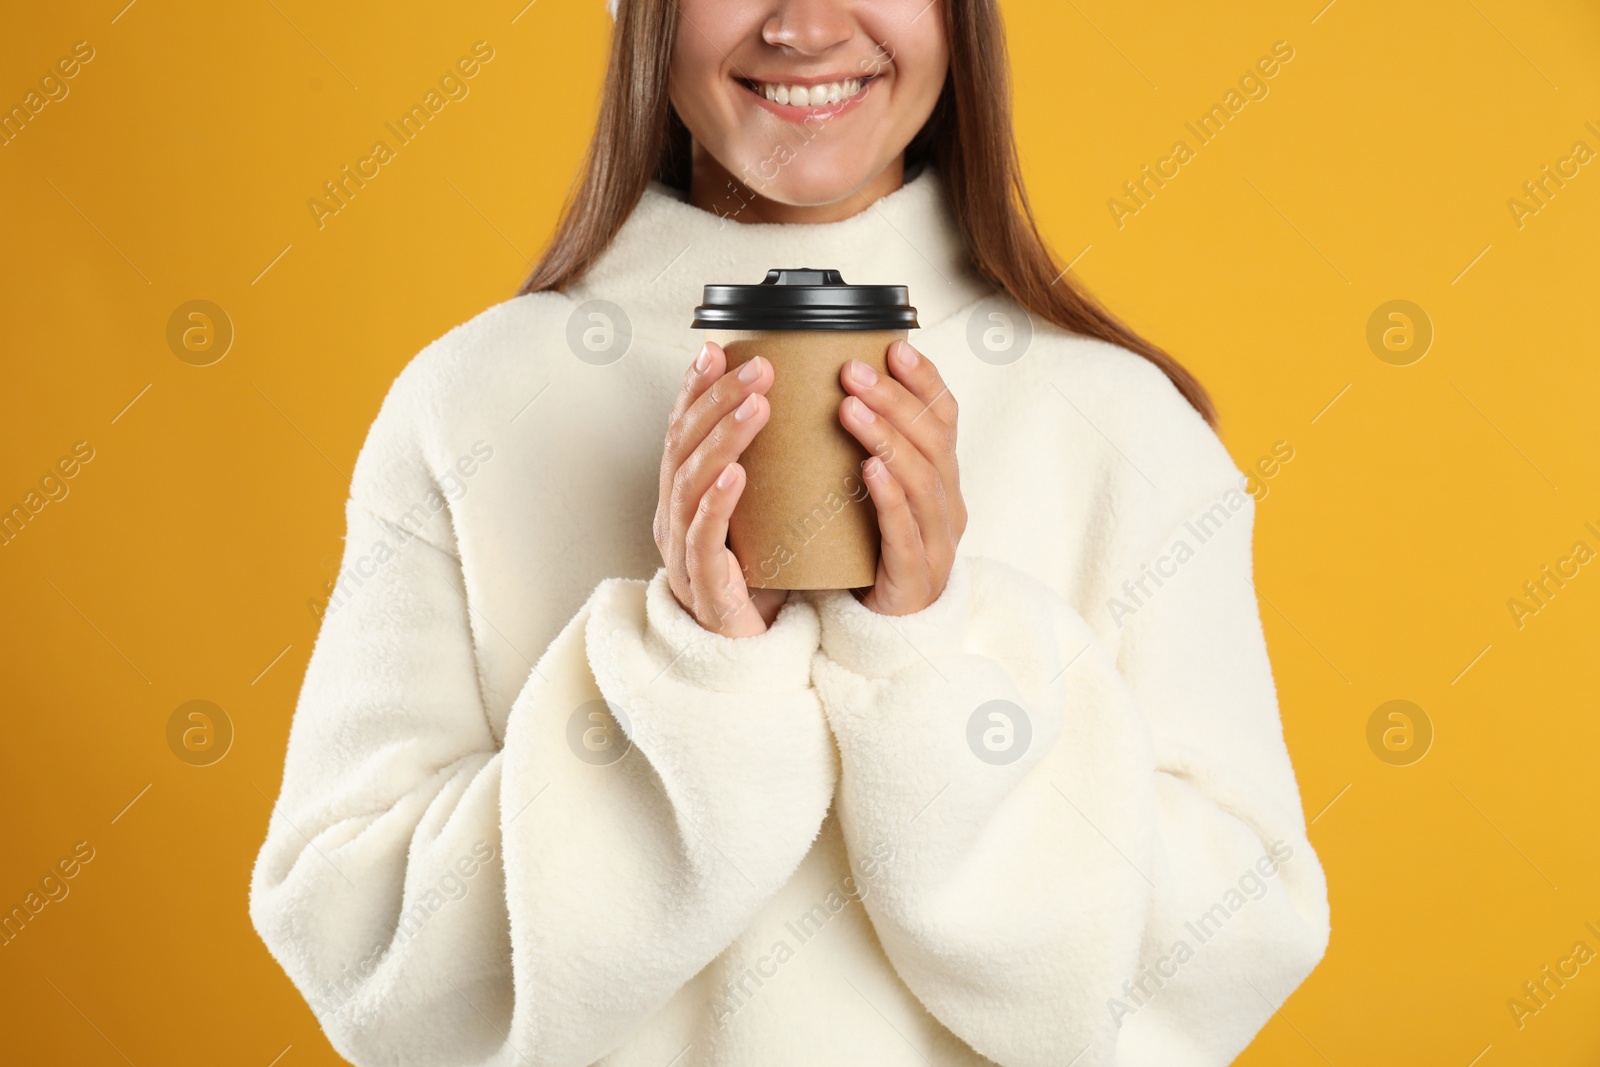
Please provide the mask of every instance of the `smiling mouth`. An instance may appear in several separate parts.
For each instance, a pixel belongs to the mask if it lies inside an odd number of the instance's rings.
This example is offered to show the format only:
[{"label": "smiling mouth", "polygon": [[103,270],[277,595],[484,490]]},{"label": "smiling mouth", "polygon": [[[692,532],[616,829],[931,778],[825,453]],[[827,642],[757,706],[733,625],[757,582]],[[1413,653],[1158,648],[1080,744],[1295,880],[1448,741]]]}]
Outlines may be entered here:
[{"label": "smiling mouth", "polygon": [[810,84],[756,81],[743,78],[735,78],[741,85],[754,94],[773,104],[800,107],[833,107],[842,105],[858,97],[879,75],[865,77],[852,77]]}]

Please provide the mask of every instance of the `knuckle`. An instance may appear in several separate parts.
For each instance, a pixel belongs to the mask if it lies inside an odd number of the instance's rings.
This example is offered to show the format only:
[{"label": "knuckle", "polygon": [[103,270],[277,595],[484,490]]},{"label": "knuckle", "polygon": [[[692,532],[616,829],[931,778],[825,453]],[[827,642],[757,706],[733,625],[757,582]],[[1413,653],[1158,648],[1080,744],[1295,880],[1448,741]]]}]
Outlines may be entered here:
[{"label": "knuckle", "polygon": [[721,453],[732,432],[727,417],[716,423],[706,436],[705,441],[708,447],[715,453]]},{"label": "knuckle", "polygon": [[680,455],[686,442],[686,435],[685,420],[680,419],[669,425],[665,438],[665,454],[671,458]]},{"label": "knuckle", "polygon": [[687,606],[694,605],[694,589],[688,569],[681,564],[673,564],[668,566],[669,585],[681,603]]},{"label": "knuckle", "polygon": [[687,463],[680,467],[674,477],[670,493],[670,502],[673,510],[680,512],[695,505],[691,476],[690,465]]}]

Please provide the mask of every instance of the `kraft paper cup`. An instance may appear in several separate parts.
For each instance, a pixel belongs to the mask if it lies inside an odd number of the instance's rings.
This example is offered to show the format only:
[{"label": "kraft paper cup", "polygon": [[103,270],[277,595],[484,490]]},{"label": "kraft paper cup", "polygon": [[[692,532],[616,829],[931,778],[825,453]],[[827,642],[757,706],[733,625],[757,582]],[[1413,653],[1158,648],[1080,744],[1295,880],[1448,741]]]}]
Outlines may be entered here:
[{"label": "kraft paper cup", "polygon": [[849,286],[835,270],[801,270],[772,270],[760,285],[709,285],[693,324],[726,350],[730,371],[759,354],[773,363],[776,381],[767,394],[772,415],[741,457],[748,483],[730,520],[729,544],[741,566],[748,587],[797,590],[858,588],[874,584],[881,542],[876,513],[860,467],[869,454],[838,421],[839,404],[847,395],[839,381],[842,367],[855,358],[887,376],[886,348],[917,325],[902,286]]}]

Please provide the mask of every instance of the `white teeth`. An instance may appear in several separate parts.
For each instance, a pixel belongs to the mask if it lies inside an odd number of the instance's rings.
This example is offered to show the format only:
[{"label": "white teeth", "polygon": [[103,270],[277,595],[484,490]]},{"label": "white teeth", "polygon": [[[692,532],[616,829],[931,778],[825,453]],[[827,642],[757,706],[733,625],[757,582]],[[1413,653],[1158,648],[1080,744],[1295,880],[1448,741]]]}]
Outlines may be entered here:
[{"label": "white teeth", "polygon": [[756,83],[757,91],[768,100],[776,103],[798,106],[816,106],[837,104],[858,94],[865,84],[862,78],[850,78],[837,82],[810,86],[773,83]]}]

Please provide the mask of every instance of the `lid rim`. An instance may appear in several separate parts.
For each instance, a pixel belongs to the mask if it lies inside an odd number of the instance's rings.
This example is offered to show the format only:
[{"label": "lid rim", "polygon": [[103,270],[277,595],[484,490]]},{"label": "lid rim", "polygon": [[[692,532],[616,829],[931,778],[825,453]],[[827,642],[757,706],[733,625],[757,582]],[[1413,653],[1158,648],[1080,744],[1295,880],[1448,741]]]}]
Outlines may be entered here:
[{"label": "lid rim", "polygon": [[911,306],[906,285],[849,285],[837,269],[792,269],[772,268],[763,282],[755,284],[705,284],[702,304],[696,307],[691,329],[776,330],[893,330],[918,328],[915,307]]},{"label": "lid rim", "polygon": [[690,329],[705,330],[722,330],[756,332],[822,331],[826,330],[866,332],[873,331],[891,331],[921,329],[915,321],[856,321],[833,319],[822,319],[783,321],[768,320],[760,322],[746,320],[706,321],[697,318],[691,325]]}]

